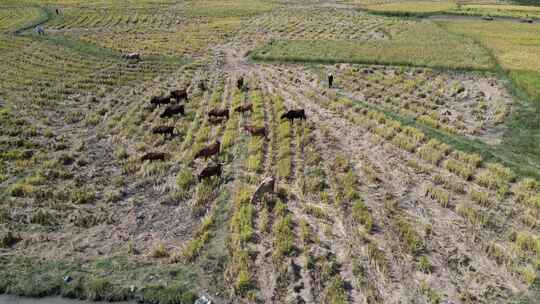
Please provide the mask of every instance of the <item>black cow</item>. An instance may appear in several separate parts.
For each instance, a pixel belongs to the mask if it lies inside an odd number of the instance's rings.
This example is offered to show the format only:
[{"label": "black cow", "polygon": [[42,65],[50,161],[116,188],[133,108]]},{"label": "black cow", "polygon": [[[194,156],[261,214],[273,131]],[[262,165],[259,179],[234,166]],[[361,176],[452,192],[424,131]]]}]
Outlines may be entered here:
[{"label": "black cow", "polygon": [[152,129],[152,133],[155,134],[161,134],[166,135],[173,136],[174,132],[174,126],[157,126]]},{"label": "black cow", "polygon": [[295,110],[290,110],[282,115],[281,118],[282,119],[286,118],[292,122],[294,122],[294,119],[298,119],[305,120],[306,118],[305,112],[304,109],[299,109]]},{"label": "black cow", "polygon": [[147,153],[141,157],[141,161],[143,162],[147,160],[152,161],[157,160],[161,160],[161,161],[165,160],[165,159],[167,155],[166,153],[158,152],[150,152],[148,153]]},{"label": "black cow", "polygon": [[222,165],[218,163],[219,164],[214,165],[210,165],[203,169],[198,176],[198,181],[200,182],[204,179],[209,178],[213,176],[217,176],[220,177],[222,173]]},{"label": "black cow", "polygon": [[167,96],[153,96],[150,101],[151,104],[159,106],[163,104],[169,104],[171,100],[171,98]]},{"label": "black cow", "polygon": [[213,109],[209,111],[208,114],[209,117],[213,116],[216,117],[226,117],[228,120],[229,116],[229,110],[227,109]]},{"label": "black cow", "polygon": [[188,100],[188,96],[187,89],[181,89],[177,90],[174,90],[170,92],[170,98],[174,99],[178,102],[182,101],[183,100],[187,101]]},{"label": "black cow", "polygon": [[183,115],[185,114],[184,109],[184,105],[170,105],[172,106],[168,106],[160,116],[162,118],[169,118],[175,115],[179,114]]}]

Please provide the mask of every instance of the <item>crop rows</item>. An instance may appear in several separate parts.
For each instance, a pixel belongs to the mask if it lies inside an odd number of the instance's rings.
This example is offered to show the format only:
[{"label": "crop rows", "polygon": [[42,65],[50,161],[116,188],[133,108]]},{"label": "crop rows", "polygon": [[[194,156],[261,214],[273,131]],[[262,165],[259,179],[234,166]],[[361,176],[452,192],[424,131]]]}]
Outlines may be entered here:
[{"label": "crop rows", "polygon": [[62,30],[82,28],[88,29],[95,28],[105,29],[109,28],[142,26],[152,28],[161,28],[170,27],[176,24],[180,17],[170,14],[165,11],[161,11],[153,13],[145,12],[130,11],[130,14],[124,14],[123,12],[111,10],[113,11],[106,11],[86,12],[83,14],[72,15],[67,12],[60,17],[47,24],[48,27],[57,30]]},{"label": "crop rows", "polygon": [[0,7],[0,32],[12,32],[20,28],[27,25],[33,21],[39,20],[42,16],[42,12],[39,8],[27,7],[14,7],[6,8]]},{"label": "crop rows", "polygon": [[[427,126],[453,134],[465,134],[479,136],[491,132],[492,128],[502,123],[510,112],[510,100],[501,87],[496,90],[491,89],[491,81],[483,83],[470,79],[460,79],[464,76],[458,75],[453,76],[428,70],[421,70],[411,71],[403,69],[375,68],[363,68],[351,66],[342,71],[339,71],[340,79],[337,84],[349,92],[353,92],[351,96],[400,114],[406,117],[410,117]],[[335,70],[331,70],[335,74],[339,73]]]},{"label": "crop rows", "polygon": [[391,24],[391,20],[379,17],[369,16],[353,12],[345,12],[341,10],[299,9],[298,10],[276,11],[260,16],[255,17],[246,22],[238,34],[245,38],[254,39],[284,39],[317,40],[317,39],[332,40],[338,39],[363,41],[373,39],[383,39],[385,35],[382,29]]},{"label": "crop rows", "polygon": [[[451,158],[460,166],[472,166],[472,174],[458,182],[453,177],[440,176],[435,179],[436,185],[426,188],[426,195],[439,202],[443,208],[455,209],[457,214],[463,217],[474,227],[497,230],[502,228],[501,223],[511,219],[504,214],[509,211],[494,212],[494,208],[506,210],[513,209],[512,214],[521,214],[515,228],[506,230],[511,236],[513,231],[521,231],[529,239],[534,238],[536,224],[530,215],[538,212],[538,206],[534,205],[535,199],[531,192],[527,191],[528,203],[517,206],[512,202],[525,187],[523,183],[531,185],[529,189],[539,189],[529,180],[523,180],[517,184],[513,182],[513,174],[500,165],[482,164],[480,156],[455,151],[451,152],[450,147],[428,137],[420,131],[410,127],[403,127],[397,122],[393,121],[380,112],[369,110],[361,110],[362,106],[357,106],[352,102],[343,99],[333,103],[327,103],[320,100],[321,105],[335,109],[341,113],[352,122],[366,128],[371,135],[367,136],[377,145],[388,141],[406,153],[420,151],[421,159],[417,160],[409,159],[407,165],[416,171],[433,174],[433,170],[441,171],[423,163],[422,158],[430,162],[450,168],[447,164]],[[511,265],[506,264],[510,272],[519,274],[525,282],[530,283],[531,272],[536,262],[537,256],[534,249],[531,249],[532,259],[528,258],[515,260]],[[410,234],[406,225],[398,224],[397,235],[416,249],[414,238],[409,239]],[[505,254],[508,260],[513,248],[521,247],[510,236],[510,241],[502,239],[497,244],[504,244]],[[507,189],[493,193],[489,188],[494,189],[495,185]],[[376,129],[387,130],[394,130],[389,133],[374,133]],[[313,93],[305,92],[306,96],[313,100]],[[492,202],[494,198],[499,202],[497,207],[493,206]],[[463,193],[468,193],[468,198],[462,198]],[[345,181],[339,184],[347,185]],[[475,183],[470,184],[471,178]],[[440,160],[447,157],[447,161]],[[460,172],[458,168],[453,172]],[[485,246],[491,246],[485,242]]]},{"label": "crop rows", "polygon": [[[171,69],[174,65],[167,64],[145,63],[135,65],[115,59],[106,59],[96,56],[85,56],[50,45],[44,42],[33,41],[25,38],[10,39],[2,38],[5,43],[1,64],[7,68],[1,77],[3,89],[13,94],[17,94],[25,99],[27,105],[37,105],[44,106],[62,102],[71,97],[79,97],[92,94],[98,97],[102,97],[114,88],[134,81],[149,80],[165,69]],[[28,86],[32,86],[32,90],[28,90]]]}]

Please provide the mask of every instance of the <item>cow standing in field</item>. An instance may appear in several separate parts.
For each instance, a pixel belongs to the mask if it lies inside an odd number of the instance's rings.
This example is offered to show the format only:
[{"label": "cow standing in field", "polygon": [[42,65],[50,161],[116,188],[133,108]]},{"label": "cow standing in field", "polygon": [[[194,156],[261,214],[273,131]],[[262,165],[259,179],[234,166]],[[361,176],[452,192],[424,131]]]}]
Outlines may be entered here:
[{"label": "cow standing in field", "polygon": [[171,98],[167,96],[153,96],[150,101],[150,104],[159,106],[163,104],[168,104],[171,102]]},{"label": "cow standing in field", "polygon": [[123,53],[122,58],[128,60],[133,60],[140,61],[141,59],[140,54],[136,53],[130,53],[126,54],[124,54]]},{"label": "cow standing in field", "polygon": [[187,89],[183,88],[185,89],[174,90],[170,92],[170,98],[177,100],[175,101],[178,102],[179,102],[183,100],[187,101],[188,100],[188,96]]},{"label": "cow standing in field", "polygon": [[206,159],[211,156],[219,154],[220,148],[220,141],[216,141],[216,142],[207,146],[199,151],[195,154],[194,159],[201,158],[199,157],[203,157]]},{"label": "cow standing in field", "polygon": [[215,117],[226,117],[228,120],[229,116],[229,110],[227,109],[213,109],[208,112],[208,116],[210,117],[214,116]]},{"label": "cow standing in field", "polygon": [[208,121],[212,124],[219,124],[223,123],[226,119],[226,117],[218,117],[210,116],[209,118],[208,116]]},{"label": "cow standing in field", "polygon": [[241,77],[237,80],[237,88],[240,90],[242,90],[244,86],[244,79],[245,78]]},{"label": "cow standing in field", "polygon": [[286,118],[287,119],[292,122],[294,122],[294,119],[298,119],[305,120],[306,118],[305,112],[304,109],[298,109],[296,110],[290,110],[282,115],[281,118],[282,119]]},{"label": "cow standing in field", "polygon": [[204,179],[209,178],[213,176],[216,176],[221,177],[222,171],[222,165],[218,163],[219,164],[213,165],[209,165],[202,170],[198,176],[198,181],[200,182]]},{"label": "cow standing in field", "polygon": [[252,196],[251,200],[251,204],[253,204],[258,201],[259,201],[263,198],[265,194],[269,194],[274,193],[275,185],[275,181],[276,181],[275,177],[266,177],[257,188],[253,195]]},{"label": "cow standing in field", "polygon": [[152,133],[155,134],[160,134],[167,135],[171,137],[174,135],[174,126],[157,126],[152,129]]},{"label": "cow standing in field", "polygon": [[147,153],[141,157],[141,161],[143,162],[147,160],[150,161],[161,160],[161,161],[165,160],[165,159],[167,155],[166,153],[158,152],[151,152]]},{"label": "cow standing in field", "polygon": [[172,106],[168,106],[160,116],[162,118],[169,118],[178,114],[184,115],[185,114],[183,105],[170,105]]},{"label": "cow standing in field", "polygon": [[265,137],[266,135],[266,129],[263,125],[263,127],[249,126],[244,126],[244,130],[248,131],[252,136],[260,136]]},{"label": "cow standing in field", "polygon": [[241,105],[235,108],[235,112],[243,113],[248,111],[251,112],[253,111],[253,106],[250,102],[250,104]]}]

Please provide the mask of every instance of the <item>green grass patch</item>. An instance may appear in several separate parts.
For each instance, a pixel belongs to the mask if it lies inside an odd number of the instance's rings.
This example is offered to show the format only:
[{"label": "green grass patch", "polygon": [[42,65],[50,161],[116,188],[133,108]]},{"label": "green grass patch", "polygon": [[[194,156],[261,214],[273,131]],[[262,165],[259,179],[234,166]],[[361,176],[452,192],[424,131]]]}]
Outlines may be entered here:
[{"label": "green grass patch", "polygon": [[457,69],[490,69],[494,67],[493,63],[487,51],[478,45],[472,40],[459,35],[450,34],[433,23],[410,21],[399,25],[400,31],[390,29],[390,39],[384,39],[358,42],[345,40],[286,40],[274,41],[263,47],[254,51],[251,55],[252,59],[266,61],[303,62],[318,63],[337,63],[342,62],[355,63],[409,65]]},{"label": "green grass patch", "polygon": [[400,16],[420,16],[425,14],[429,14],[439,12],[447,11],[456,8],[456,3],[453,1],[402,1],[398,2],[395,2],[367,5],[363,7],[369,11],[369,12],[387,15]]}]

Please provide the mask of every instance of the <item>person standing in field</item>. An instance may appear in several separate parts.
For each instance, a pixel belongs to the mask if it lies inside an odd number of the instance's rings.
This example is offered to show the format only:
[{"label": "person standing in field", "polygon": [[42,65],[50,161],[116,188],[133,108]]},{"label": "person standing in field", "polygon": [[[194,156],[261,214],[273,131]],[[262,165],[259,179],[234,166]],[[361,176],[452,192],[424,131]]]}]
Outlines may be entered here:
[{"label": "person standing in field", "polygon": [[39,35],[45,35],[45,32],[43,26],[37,26],[35,29],[36,33]]},{"label": "person standing in field", "polygon": [[328,84],[329,88],[332,88],[333,84],[334,77],[332,73],[331,72],[328,76]]}]

